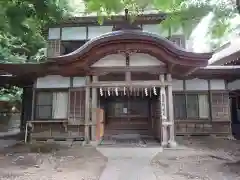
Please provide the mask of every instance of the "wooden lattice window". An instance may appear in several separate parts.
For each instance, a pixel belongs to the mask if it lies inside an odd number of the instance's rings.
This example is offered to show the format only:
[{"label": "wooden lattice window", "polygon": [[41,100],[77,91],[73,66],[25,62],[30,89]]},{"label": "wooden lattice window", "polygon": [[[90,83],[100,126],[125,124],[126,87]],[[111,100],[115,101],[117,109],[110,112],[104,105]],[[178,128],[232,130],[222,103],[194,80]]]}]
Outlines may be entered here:
[{"label": "wooden lattice window", "polygon": [[229,120],[230,116],[229,111],[229,97],[228,93],[212,93],[212,97],[211,101],[212,105],[212,116],[213,120],[219,120],[223,121],[225,120]]},{"label": "wooden lattice window", "polygon": [[175,94],[173,95],[174,107],[174,113],[175,119],[181,120],[190,119],[188,120],[197,119],[208,119],[209,117],[209,108],[208,95],[206,94],[191,93],[189,94]]},{"label": "wooden lattice window", "polygon": [[85,120],[85,90],[83,89],[81,90],[71,90],[70,92],[69,105],[70,103],[69,112],[69,123],[71,124],[80,125],[84,124]]},{"label": "wooden lattice window", "polygon": [[47,52],[47,56],[50,57],[55,57],[60,56],[61,46],[61,41],[59,40],[49,40],[48,43]]}]

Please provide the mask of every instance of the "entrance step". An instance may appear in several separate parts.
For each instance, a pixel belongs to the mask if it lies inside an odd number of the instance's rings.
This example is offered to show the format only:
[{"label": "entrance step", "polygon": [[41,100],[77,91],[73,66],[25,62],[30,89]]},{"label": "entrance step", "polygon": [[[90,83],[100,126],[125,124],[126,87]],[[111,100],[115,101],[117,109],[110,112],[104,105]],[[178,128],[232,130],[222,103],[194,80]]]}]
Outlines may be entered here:
[{"label": "entrance step", "polygon": [[116,134],[118,135],[113,135],[105,137],[104,135],[102,142],[101,141],[100,145],[109,146],[113,146],[130,147],[140,147],[155,146],[159,146],[160,148],[160,142],[157,140],[153,138],[155,137],[149,136],[143,136],[139,134]]},{"label": "entrance step", "polygon": [[146,129],[142,130],[134,130],[128,129],[130,130],[126,129],[118,129],[120,130],[116,129],[105,129],[104,134],[104,136],[109,136],[121,134],[123,135],[124,134],[134,134],[147,135],[151,135],[151,132],[150,131]]},{"label": "entrance step", "polygon": [[102,142],[99,144],[101,145],[113,147],[115,146],[126,147],[150,147],[148,146],[155,147],[160,147],[160,142],[153,137],[154,136],[149,136],[147,135],[143,136],[139,134],[135,133],[131,133],[133,134],[118,134],[114,135],[104,136]]},{"label": "entrance step", "polygon": [[141,138],[140,134],[115,134],[117,135],[113,135],[106,137],[104,136],[102,143],[102,144],[106,145],[106,144],[110,145],[121,144],[129,145],[127,144],[141,144],[139,143],[145,144],[141,139]]}]

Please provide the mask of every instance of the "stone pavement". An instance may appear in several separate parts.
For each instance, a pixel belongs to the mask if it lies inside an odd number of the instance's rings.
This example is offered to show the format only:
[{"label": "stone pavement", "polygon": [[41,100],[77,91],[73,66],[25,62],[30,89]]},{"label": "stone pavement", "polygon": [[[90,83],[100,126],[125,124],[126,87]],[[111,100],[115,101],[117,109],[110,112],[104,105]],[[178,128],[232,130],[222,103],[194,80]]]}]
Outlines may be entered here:
[{"label": "stone pavement", "polygon": [[108,162],[105,169],[102,174],[100,178],[100,180],[135,180],[156,180],[156,177],[153,172],[154,172],[153,168],[150,164],[151,161],[156,154],[162,151],[162,147],[149,147],[145,148],[137,147],[99,147],[98,149],[104,156],[108,158]]},{"label": "stone pavement", "polygon": [[20,133],[20,129],[13,129],[13,130],[5,132],[0,132],[0,138],[4,139],[6,137],[19,135]]},{"label": "stone pavement", "polygon": [[12,146],[16,144],[18,142],[15,140],[1,140],[0,138],[0,150],[4,149],[4,148]]}]

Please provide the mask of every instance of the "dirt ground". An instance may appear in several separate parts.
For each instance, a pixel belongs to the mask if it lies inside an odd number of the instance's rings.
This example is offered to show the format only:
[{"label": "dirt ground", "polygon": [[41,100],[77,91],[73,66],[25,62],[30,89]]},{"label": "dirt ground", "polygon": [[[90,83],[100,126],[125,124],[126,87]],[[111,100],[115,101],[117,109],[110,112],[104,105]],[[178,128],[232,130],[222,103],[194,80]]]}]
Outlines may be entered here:
[{"label": "dirt ground", "polygon": [[159,180],[165,179],[166,180],[231,180],[240,180],[240,141],[208,137],[196,137],[186,138],[178,137],[178,141],[181,147],[177,150],[165,150],[161,153],[160,153],[152,160],[152,164],[155,168],[155,174]]},{"label": "dirt ground", "polygon": [[99,179],[100,174],[104,168],[107,161],[94,147],[82,147],[78,144],[74,144],[70,147],[65,144],[57,144],[49,143],[45,144],[41,143],[42,144],[34,144],[26,146],[27,145],[20,144],[7,148],[1,150],[0,155],[0,180],[95,180]]},{"label": "dirt ground", "polygon": [[[0,148],[0,180],[69,180],[98,180],[108,160],[93,147],[83,147],[78,144],[73,144],[70,147],[69,144],[40,143],[28,145],[19,144],[6,148]],[[178,149],[165,149],[153,158],[151,164],[154,168],[154,173],[157,177],[158,180],[240,180],[240,141],[223,139],[210,137],[196,137],[186,138],[178,137],[178,142],[180,145]]]}]

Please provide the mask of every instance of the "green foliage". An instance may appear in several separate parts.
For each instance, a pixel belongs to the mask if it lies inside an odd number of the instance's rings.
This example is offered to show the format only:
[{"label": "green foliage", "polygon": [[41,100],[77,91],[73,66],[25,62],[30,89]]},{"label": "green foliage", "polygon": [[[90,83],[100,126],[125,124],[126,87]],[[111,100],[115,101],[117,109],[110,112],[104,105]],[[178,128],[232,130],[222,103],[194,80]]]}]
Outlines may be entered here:
[{"label": "green foliage", "polygon": [[88,12],[96,12],[103,15],[106,14],[110,15],[121,12],[124,8],[128,8],[132,14],[138,14],[149,7],[153,7],[161,12],[164,12],[168,14],[167,18],[162,24],[163,28],[167,30],[171,27],[171,31],[175,31],[182,27],[187,36],[191,36],[190,35],[193,29],[199,22],[204,16],[208,15],[208,13],[213,12],[214,16],[213,20],[209,29],[209,33],[212,39],[221,38],[228,29],[229,25],[229,20],[235,16],[237,12],[235,5],[231,0],[147,0],[123,0],[119,1],[107,0],[83,0],[86,4],[86,8]]},{"label": "green foliage", "polygon": [[19,102],[21,101],[22,89],[21,89],[17,87],[13,87],[11,88],[2,88],[0,91],[0,100],[2,100],[9,101],[13,103],[15,102]]},{"label": "green foliage", "polygon": [[13,52],[13,55],[25,56],[25,61],[31,60],[31,56],[35,56],[39,49],[44,48],[46,44],[44,39],[45,39],[42,31],[44,27],[48,25],[61,19],[66,14],[67,2],[66,0],[41,0],[43,1],[35,0],[5,0],[0,2],[0,9],[2,10],[0,13],[0,45],[3,47],[0,49],[8,48],[11,53]]},{"label": "green foliage", "polygon": [[[63,16],[68,16],[68,12],[70,11],[67,0],[0,0],[0,63],[16,63],[37,62],[41,62],[45,60],[46,41],[43,32],[43,30],[47,25],[60,20]],[[12,88],[6,89],[2,88],[0,92],[0,97],[2,96],[10,98],[11,100],[15,100],[19,99],[21,94],[21,90],[17,88]]]}]

